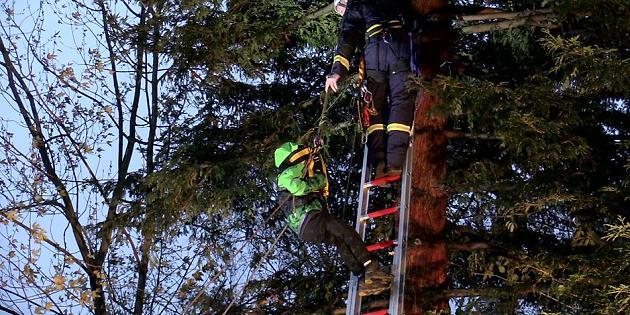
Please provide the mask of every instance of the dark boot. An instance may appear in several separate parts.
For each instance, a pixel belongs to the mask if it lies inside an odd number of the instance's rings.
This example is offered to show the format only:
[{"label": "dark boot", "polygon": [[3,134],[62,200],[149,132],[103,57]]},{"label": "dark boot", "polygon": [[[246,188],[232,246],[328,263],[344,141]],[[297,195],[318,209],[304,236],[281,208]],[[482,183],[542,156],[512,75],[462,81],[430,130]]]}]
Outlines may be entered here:
[{"label": "dark boot", "polygon": [[374,180],[387,176],[387,174],[385,170],[385,163],[383,162],[381,162],[377,164],[375,168],[375,173]]},{"label": "dark boot", "polygon": [[376,283],[382,286],[386,284],[389,285],[393,279],[393,276],[380,270],[379,264],[375,261],[371,261],[365,268],[364,282],[369,285],[375,283]]},{"label": "dark boot", "polygon": [[363,297],[371,295],[376,295],[381,293],[387,290],[391,287],[391,283],[385,283],[375,282],[370,284],[366,284],[364,280],[365,280],[365,277],[362,277],[359,282],[359,296]]},{"label": "dark boot", "polygon": [[392,168],[386,168],[386,176],[400,176],[402,173],[402,169],[400,168],[394,167],[390,167]]}]

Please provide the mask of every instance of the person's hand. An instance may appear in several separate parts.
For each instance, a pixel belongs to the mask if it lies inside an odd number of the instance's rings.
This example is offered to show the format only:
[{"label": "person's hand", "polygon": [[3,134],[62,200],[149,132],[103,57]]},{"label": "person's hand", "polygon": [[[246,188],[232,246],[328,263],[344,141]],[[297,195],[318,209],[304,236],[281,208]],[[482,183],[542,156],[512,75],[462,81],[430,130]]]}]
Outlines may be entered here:
[{"label": "person's hand", "polygon": [[325,92],[328,92],[330,88],[332,91],[337,92],[338,90],[338,80],[340,79],[340,75],[338,74],[333,74],[329,76],[328,75],[325,85]]}]

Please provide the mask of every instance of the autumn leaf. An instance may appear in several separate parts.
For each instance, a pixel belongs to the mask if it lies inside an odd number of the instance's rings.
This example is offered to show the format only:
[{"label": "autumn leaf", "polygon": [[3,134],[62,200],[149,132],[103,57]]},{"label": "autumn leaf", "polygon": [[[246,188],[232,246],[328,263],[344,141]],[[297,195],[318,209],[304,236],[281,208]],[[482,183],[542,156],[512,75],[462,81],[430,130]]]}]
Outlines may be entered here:
[{"label": "autumn leaf", "polygon": [[35,223],[32,226],[32,236],[37,244],[41,243],[41,241],[46,239],[45,229],[44,231],[39,224]]},{"label": "autumn leaf", "polygon": [[4,213],[6,218],[11,221],[14,221],[18,219],[18,215],[17,211],[9,211]]},{"label": "autumn leaf", "polygon": [[76,288],[84,285],[86,282],[85,278],[82,276],[79,277],[79,278],[70,281],[69,286],[72,288]]},{"label": "autumn leaf", "polygon": [[54,286],[55,284],[55,289],[60,290],[66,289],[65,288],[66,278],[62,275],[58,274],[53,278]]},{"label": "autumn leaf", "polygon": [[89,291],[83,291],[81,293],[79,301],[81,306],[85,306],[90,305],[91,299],[91,295]]},{"label": "autumn leaf", "polygon": [[81,147],[82,150],[86,153],[91,153],[93,150],[91,146],[85,143],[83,143]]},{"label": "autumn leaf", "polygon": [[188,294],[184,291],[179,291],[178,294],[178,296],[180,299],[184,299],[187,295]]}]

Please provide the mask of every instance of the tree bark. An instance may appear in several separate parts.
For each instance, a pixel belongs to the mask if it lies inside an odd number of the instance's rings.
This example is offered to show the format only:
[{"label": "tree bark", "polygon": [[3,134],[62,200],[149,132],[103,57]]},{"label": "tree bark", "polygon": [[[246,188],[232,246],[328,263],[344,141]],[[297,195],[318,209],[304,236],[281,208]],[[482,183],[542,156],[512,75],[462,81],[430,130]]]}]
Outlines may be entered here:
[{"label": "tree bark", "polygon": [[[444,234],[446,223],[447,194],[441,185],[446,173],[446,156],[448,139],[445,132],[446,120],[432,111],[440,104],[440,100],[426,90],[420,96],[416,105],[415,124],[413,139],[413,156],[410,203],[407,261],[405,283],[404,314],[410,315],[423,314],[428,311],[439,313],[450,313],[448,298],[431,298],[426,291],[443,289],[447,283],[448,252]],[[451,36],[448,22],[440,21],[429,27],[426,27],[416,40],[423,54],[416,62],[420,67],[423,79],[429,81],[437,75],[444,60],[448,59]],[[446,1],[411,1],[416,13],[427,14],[434,10],[442,8],[446,5]]]},{"label": "tree bark", "polygon": [[420,127],[424,131],[414,134],[413,152],[414,158],[411,183],[412,187],[410,210],[408,240],[407,265],[405,285],[405,314],[424,314],[425,310],[449,311],[448,299],[431,300],[423,293],[428,289],[442,288],[447,282],[448,253],[444,235],[444,228],[446,224],[446,214],[447,196],[441,185],[446,170],[445,166],[447,138],[444,133],[445,119],[430,116],[430,110],[439,104],[439,100],[426,92],[418,104],[415,125]]}]

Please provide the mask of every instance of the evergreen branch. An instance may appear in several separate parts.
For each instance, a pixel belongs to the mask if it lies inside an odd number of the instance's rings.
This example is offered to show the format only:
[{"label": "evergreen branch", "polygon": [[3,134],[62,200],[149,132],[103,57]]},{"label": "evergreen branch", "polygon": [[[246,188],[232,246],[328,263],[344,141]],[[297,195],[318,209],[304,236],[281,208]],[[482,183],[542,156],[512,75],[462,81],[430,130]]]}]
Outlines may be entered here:
[{"label": "evergreen branch", "polygon": [[538,15],[549,15],[552,13],[552,9],[543,9],[541,10],[526,11],[516,12],[497,12],[481,14],[476,14],[459,16],[458,19],[464,21],[481,21],[495,19],[502,19],[511,20]]},{"label": "evergreen branch", "polygon": [[541,14],[539,15],[529,15],[504,21],[467,26],[462,27],[461,30],[464,33],[477,33],[493,31],[510,29],[525,25],[529,25],[547,28],[551,29],[559,27],[559,24],[549,23],[549,21],[556,17],[554,14]]},{"label": "evergreen branch", "polygon": [[447,247],[449,251],[470,251],[482,249],[489,249],[495,247],[485,242],[473,242],[471,243],[451,243],[447,244]]},{"label": "evergreen branch", "polygon": [[288,26],[286,30],[287,33],[312,20],[316,19],[320,17],[328,14],[333,11],[333,7],[334,5],[335,4],[331,3],[321,8],[316,11],[306,15],[295,21]]}]

